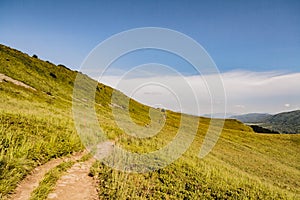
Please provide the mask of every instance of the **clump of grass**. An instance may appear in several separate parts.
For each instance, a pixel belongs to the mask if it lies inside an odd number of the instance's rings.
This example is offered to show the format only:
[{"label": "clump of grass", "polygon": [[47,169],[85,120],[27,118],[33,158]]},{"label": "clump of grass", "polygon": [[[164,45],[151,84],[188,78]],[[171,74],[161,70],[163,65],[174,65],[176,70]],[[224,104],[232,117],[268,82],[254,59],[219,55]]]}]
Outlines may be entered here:
[{"label": "clump of grass", "polygon": [[39,184],[39,185],[31,194],[30,200],[42,200],[46,199],[49,193],[53,190],[58,179],[63,175],[65,171],[71,167],[75,163],[72,161],[67,161],[69,162],[64,162],[60,164],[46,173],[43,179]]},{"label": "clump of grass", "polygon": [[78,162],[84,162],[92,158],[94,156],[90,153],[88,153],[86,154],[79,159]]}]

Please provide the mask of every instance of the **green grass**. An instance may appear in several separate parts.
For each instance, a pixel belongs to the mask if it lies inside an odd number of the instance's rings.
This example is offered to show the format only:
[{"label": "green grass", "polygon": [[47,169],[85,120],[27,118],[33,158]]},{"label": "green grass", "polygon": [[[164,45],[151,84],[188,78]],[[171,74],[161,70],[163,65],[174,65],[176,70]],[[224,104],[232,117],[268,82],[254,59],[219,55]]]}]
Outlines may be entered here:
[{"label": "green grass", "polygon": [[90,153],[87,153],[89,154],[85,154],[84,156],[81,156],[83,157],[79,159],[78,162],[84,162],[92,158],[94,156]]},{"label": "green grass", "polygon": [[[62,68],[28,56],[18,51],[12,50],[4,46],[0,45],[0,72],[34,87],[37,91],[30,90],[13,84],[9,82],[4,82],[0,83],[0,199],[4,198],[16,188],[18,182],[22,180],[27,174],[37,166],[42,164],[54,158],[58,158],[83,149],[83,146],[76,132],[73,121],[71,117],[71,94],[72,89],[71,80],[76,75],[68,69]],[[50,71],[60,75],[54,80],[50,75]],[[46,94],[50,91],[52,95]]]},{"label": "green grass", "polygon": [[[298,180],[300,180],[299,161],[299,155],[296,153],[300,143],[300,139],[299,135],[267,135],[253,133],[251,129],[234,120],[227,120],[224,127],[222,134],[217,144],[211,153],[202,160],[197,156],[203,142],[204,136],[208,126],[209,119],[200,119],[200,125],[197,134],[193,143],[185,154],[175,162],[165,168],[151,172],[142,174],[121,172],[106,166],[103,162],[99,162],[94,165],[90,173],[99,180],[99,198],[128,199],[126,198],[139,199],[255,199],[298,199],[300,193]],[[137,139],[129,136],[123,135],[119,137],[118,144],[127,149],[134,152],[141,153],[149,152],[162,146],[171,141],[177,130],[176,125],[178,114],[174,113],[170,113],[166,125],[162,131],[155,137],[150,139]]]},{"label": "green grass", "polygon": [[68,121],[62,121],[55,118],[40,118],[30,115],[22,115],[3,113],[0,113],[0,191],[1,195],[6,195],[14,189],[19,181],[23,179],[33,168],[46,162],[51,159],[63,156],[82,149],[82,146],[79,139],[74,130]]},{"label": "green grass", "polygon": [[39,184],[39,185],[31,194],[30,200],[42,200],[46,199],[48,195],[54,188],[58,179],[64,174],[67,170],[68,169],[72,167],[74,163],[73,161],[67,161],[69,162],[64,162],[60,164],[46,173],[43,179]]},{"label": "green grass", "polygon": [[[96,86],[95,105],[89,105],[96,108],[98,121],[108,139],[115,141],[117,145],[129,151],[141,154],[161,149],[174,139],[180,126],[180,119],[199,122],[195,132],[188,122],[183,127],[185,135],[180,141],[184,144],[196,133],[194,140],[185,153],[177,160],[165,168],[142,174],[124,172],[112,169],[99,161],[92,166],[91,173],[99,182],[99,199],[269,199],[300,199],[300,157],[299,153],[300,135],[286,135],[256,134],[250,128],[235,120],[226,120],[223,131],[216,145],[209,155],[202,160],[198,156],[211,120],[207,118],[199,118],[168,111],[164,113],[158,110],[153,112],[156,119],[152,125],[149,115],[150,108],[126,97],[122,94],[109,87],[91,80],[86,76],[82,76],[86,83]],[[72,113],[72,104],[73,86],[77,73],[68,69],[45,62],[4,46],[0,45],[0,72],[33,87],[38,91],[34,91],[6,82],[0,83],[0,199],[13,191],[17,183],[21,180],[36,166],[44,163],[51,159],[82,150],[83,147],[75,128]],[[133,134],[148,134],[145,127],[156,128],[161,125],[161,114],[166,115],[166,120],[164,126],[155,136],[147,138],[137,138],[127,134],[131,130]],[[130,111],[129,116],[135,124],[141,126],[132,131],[133,125],[129,125],[126,109]],[[93,137],[80,138],[92,143],[98,142],[97,134]],[[124,124],[125,128],[121,129],[116,122],[115,116]],[[116,98],[118,106],[113,107],[111,103],[111,98]],[[79,94],[79,98],[85,98],[85,91]]]}]

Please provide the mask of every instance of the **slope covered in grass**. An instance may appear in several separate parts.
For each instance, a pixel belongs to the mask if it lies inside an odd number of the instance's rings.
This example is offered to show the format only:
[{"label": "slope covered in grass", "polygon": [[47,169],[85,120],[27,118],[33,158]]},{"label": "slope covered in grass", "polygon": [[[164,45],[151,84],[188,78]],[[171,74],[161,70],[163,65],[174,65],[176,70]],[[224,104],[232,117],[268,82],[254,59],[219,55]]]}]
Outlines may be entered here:
[{"label": "slope covered in grass", "polygon": [[[4,46],[0,45],[0,73],[10,77],[34,88],[35,90],[24,87],[5,80],[0,83],[0,185],[0,199],[13,191],[19,181],[23,179],[35,166],[42,164],[53,158],[60,157],[76,151],[81,151],[83,147],[74,127],[71,115],[71,97],[72,85],[68,83],[74,79],[75,74],[70,70],[50,64]],[[59,74],[55,79],[50,76],[51,72]]]},{"label": "slope covered in grass", "polygon": [[[200,122],[194,140],[185,153],[177,160],[164,168],[146,173],[129,173],[113,169],[100,162],[95,163],[90,173],[99,179],[99,195],[101,199],[129,199],[133,198],[172,199],[293,199],[300,198],[299,182],[300,178],[300,157],[299,153],[300,135],[278,135],[256,134],[250,128],[235,120],[226,120],[221,136],[216,145],[209,155],[202,159],[198,157],[199,152],[211,119],[184,115],[168,111],[164,112],[165,122],[162,129],[155,136],[148,138],[140,138],[127,134],[131,127],[119,128],[113,112],[118,111],[118,118],[126,124],[125,111],[129,110],[130,117],[139,127],[160,126],[160,121],[151,124],[149,112],[160,113],[133,100],[129,100],[122,94],[105,85],[96,83],[95,96],[95,108],[99,124],[109,139],[115,141],[116,145],[133,152],[140,154],[155,151],[165,146],[176,137],[181,120],[184,116],[188,120]],[[0,45],[0,73],[31,86],[35,91],[7,81],[0,82],[0,188],[1,198],[12,192],[16,185],[34,166],[46,162],[52,158],[59,157],[83,148],[75,128],[72,113],[72,103],[73,87],[77,72],[31,57],[16,50]],[[182,142],[188,141],[193,134],[189,124],[185,123],[183,127],[185,137],[181,138]],[[111,103],[112,93],[119,99],[117,105]],[[83,76],[89,82],[95,82],[87,77]]]}]

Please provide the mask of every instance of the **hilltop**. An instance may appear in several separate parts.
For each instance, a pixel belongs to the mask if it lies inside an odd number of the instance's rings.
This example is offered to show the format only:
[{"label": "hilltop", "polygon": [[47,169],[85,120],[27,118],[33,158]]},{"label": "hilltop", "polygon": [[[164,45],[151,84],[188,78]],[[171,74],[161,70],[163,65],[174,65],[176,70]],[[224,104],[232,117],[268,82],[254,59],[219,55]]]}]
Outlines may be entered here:
[{"label": "hilltop", "polygon": [[[79,72],[73,71],[62,65],[55,65],[48,61],[44,61],[0,44],[0,71],[2,79],[0,85],[0,198],[4,199],[15,190],[17,184],[36,167],[50,161],[84,149],[82,142],[85,138],[80,138],[74,124],[72,108],[74,82],[78,74],[95,87],[95,109],[99,124],[107,136],[115,145],[137,154],[152,152],[162,148],[175,139],[180,125],[180,119],[185,117],[188,121],[198,121],[195,138],[190,138],[193,134],[189,123],[184,123],[182,129],[185,134],[180,140],[183,144],[192,139],[192,143],[184,154],[165,168],[143,173],[131,173],[111,168],[101,161],[95,162],[90,170],[90,174],[98,183],[98,195],[100,199],[269,199],[298,199],[300,195],[300,157],[299,153],[300,135],[281,135],[257,134],[253,132],[251,128],[234,119],[227,119],[220,137],[215,147],[206,157],[201,159],[198,155],[211,121],[209,118],[184,115],[170,111],[164,111],[165,121],[163,128],[153,137],[140,138],[127,134],[132,127],[121,129],[116,122],[114,111],[118,111],[119,120],[128,123],[124,119],[126,109],[134,123],[145,130],[150,125],[154,127],[158,126],[159,122],[151,123],[149,111],[154,114],[162,112],[141,104],[127,97],[123,94],[103,84],[98,83]],[[117,104],[112,104],[111,100],[114,93],[119,100]],[[63,166],[59,169],[64,169],[68,166]]]}]

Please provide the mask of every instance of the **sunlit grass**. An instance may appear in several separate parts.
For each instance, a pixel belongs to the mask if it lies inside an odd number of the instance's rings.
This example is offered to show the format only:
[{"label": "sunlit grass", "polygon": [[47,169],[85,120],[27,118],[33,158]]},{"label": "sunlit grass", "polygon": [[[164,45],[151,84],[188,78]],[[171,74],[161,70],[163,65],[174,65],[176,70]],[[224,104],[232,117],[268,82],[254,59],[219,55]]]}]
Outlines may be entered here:
[{"label": "sunlit grass", "polygon": [[7,194],[15,188],[18,182],[24,178],[35,166],[42,164],[50,160],[50,159],[60,157],[82,149],[82,146],[78,136],[68,121],[63,121],[53,118],[39,118],[29,115],[22,115],[3,113],[0,113],[0,189],[0,193],[3,195]]},{"label": "sunlit grass", "polygon": [[[255,134],[250,128],[235,120],[226,120],[223,131],[216,145],[209,155],[203,159],[198,158],[200,149],[209,126],[210,119],[191,116],[184,116],[191,121],[197,120],[199,125],[194,132],[190,124],[186,123],[183,128],[185,135],[182,139],[182,143],[189,141],[190,137],[195,137],[187,150],[179,159],[162,169],[140,174],[119,171],[111,168],[99,161],[94,164],[91,170],[91,175],[98,179],[99,195],[100,199],[300,199],[300,157],[299,153],[300,135],[275,135]],[[6,82],[0,83],[0,199],[13,191],[17,184],[21,180],[36,166],[44,163],[53,158],[60,157],[75,151],[81,151],[83,147],[75,128],[72,113],[72,95],[76,72],[42,61],[6,47],[0,45],[0,72],[34,87],[38,91],[34,91]],[[121,148],[140,154],[158,150],[170,143],[176,136],[183,116],[177,113],[157,110],[166,119],[156,118],[152,125],[149,113],[150,108],[132,100],[126,105],[127,99],[119,92],[114,92],[110,87],[98,84],[96,90],[95,107],[99,124],[109,140],[113,141]],[[126,122],[129,120],[140,127],[137,131],[163,126],[157,134],[148,138],[138,138],[127,134],[116,122],[113,109],[119,109],[118,119]],[[112,106],[111,97],[117,97],[117,107]],[[87,82],[92,81],[85,77]]]}]

